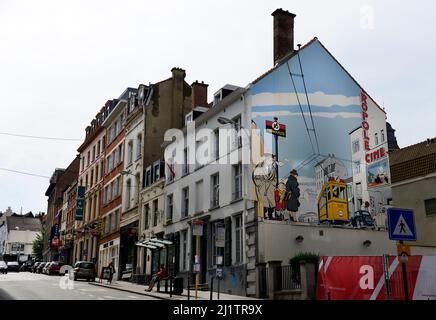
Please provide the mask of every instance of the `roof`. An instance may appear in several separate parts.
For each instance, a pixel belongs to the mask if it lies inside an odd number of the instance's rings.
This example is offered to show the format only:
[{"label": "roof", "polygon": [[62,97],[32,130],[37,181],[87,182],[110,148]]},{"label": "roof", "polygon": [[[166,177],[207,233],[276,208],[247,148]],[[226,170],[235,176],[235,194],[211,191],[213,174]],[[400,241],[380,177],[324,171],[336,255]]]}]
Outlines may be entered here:
[{"label": "roof", "polygon": [[27,231],[40,231],[41,229],[41,223],[39,219],[39,218],[30,217],[22,216],[9,216],[11,217],[7,217],[7,224],[8,232],[12,230]]},{"label": "roof", "polygon": [[321,46],[334,60],[343,70],[357,85],[371,99],[380,110],[386,113],[386,111],[378,105],[376,101],[367,93],[359,83],[345,68],[335,57],[318,39],[319,38],[315,37],[304,45],[298,50],[295,50],[291,52],[278,61],[274,67],[270,69],[260,76],[254,80],[251,84],[255,84],[277,69],[286,62],[293,57],[298,54],[299,50],[303,50],[311,45],[317,41]]},{"label": "roof", "polygon": [[436,138],[433,138],[404,148],[389,152],[389,159],[391,171],[391,179],[393,183],[425,175],[436,172]]}]

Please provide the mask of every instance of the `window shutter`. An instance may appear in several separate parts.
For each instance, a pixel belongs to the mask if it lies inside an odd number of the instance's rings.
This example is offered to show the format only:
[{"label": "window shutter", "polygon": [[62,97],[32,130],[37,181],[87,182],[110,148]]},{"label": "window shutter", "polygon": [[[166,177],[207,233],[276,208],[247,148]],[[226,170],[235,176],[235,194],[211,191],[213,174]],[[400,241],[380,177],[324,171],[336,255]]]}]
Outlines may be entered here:
[{"label": "window shutter", "polygon": [[225,266],[231,266],[232,264],[232,250],[231,252],[232,247],[231,236],[232,232],[232,228],[231,217],[227,217],[225,220],[225,247],[224,262]]}]

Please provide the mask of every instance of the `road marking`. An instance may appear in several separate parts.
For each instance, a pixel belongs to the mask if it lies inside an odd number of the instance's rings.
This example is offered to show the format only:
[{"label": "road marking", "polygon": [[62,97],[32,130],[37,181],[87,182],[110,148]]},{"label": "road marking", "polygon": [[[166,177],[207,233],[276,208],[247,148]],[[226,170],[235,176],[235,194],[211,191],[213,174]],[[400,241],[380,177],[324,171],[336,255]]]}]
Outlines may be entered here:
[{"label": "road marking", "polygon": [[130,295],[126,296],[132,299],[138,299],[138,297]]}]

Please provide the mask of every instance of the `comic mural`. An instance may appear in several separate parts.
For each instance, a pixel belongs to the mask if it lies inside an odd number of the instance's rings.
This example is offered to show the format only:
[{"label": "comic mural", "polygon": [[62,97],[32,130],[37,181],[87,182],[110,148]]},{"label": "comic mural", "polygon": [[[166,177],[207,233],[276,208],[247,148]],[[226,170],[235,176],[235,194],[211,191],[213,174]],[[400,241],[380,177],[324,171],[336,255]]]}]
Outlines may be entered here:
[{"label": "comic mural", "polygon": [[[351,186],[353,177],[350,132],[362,125],[362,89],[317,40],[311,43],[290,59],[253,83],[250,89],[252,119],[265,145],[266,155],[261,163],[256,163],[253,172],[253,183],[259,205],[259,216],[274,219],[286,219],[290,213],[290,219],[315,222],[320,208],[326,200],[326,210],[337,210],[346,217],[349,209],[347,204],[353,196]],[[264,126],[276,117],[279,123],[286,127],[286,137],[278,137],[279,160],[275,160],[275,151],[274,140]],[[287,187],[290,177],[294,177],[298,183],[297,200],[298,208],[294,214],[287,209],[286,203],[292,194]],[[343,193],[343,209],[327,208],[329,202],[336,191]],[[279,180],[278,187],[275,170],[278,165]],[[379,165],[376,170],[382,170]]]}]

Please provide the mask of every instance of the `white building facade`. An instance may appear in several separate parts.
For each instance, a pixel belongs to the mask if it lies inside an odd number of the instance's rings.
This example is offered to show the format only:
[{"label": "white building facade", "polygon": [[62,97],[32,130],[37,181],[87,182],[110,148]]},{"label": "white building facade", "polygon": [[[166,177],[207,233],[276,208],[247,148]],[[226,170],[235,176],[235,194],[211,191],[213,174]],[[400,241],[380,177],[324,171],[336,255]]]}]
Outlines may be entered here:
[{"label": "white building facade", "polygon": [[[183,129],[183,138],[169,144],[166,149],[165,213],[167,222],[164,235],[177,239],[176,258],[179,275],[184,274],[186,277],[199,267],[199,283],[209,283],[211,276],[215,276],[217,269],[223,269],[222,290],[236,294],[246,295],[247,269],[245,223],[248,211],[254,211],[253,205],[248,199],[251,167],[243,155],[249,154],[248,148],[243,153],[243,146],[248,147],[249,139],[240,128],[250,128],[250,120],[245,113],[246,105],[243,88],[233,87],[234,91],[224,98],[221,91],[213,106]],[[194,221],[201,221],[203,233],[199,239],[198,252],[196,252],[196,238],[193,234]]]}]

